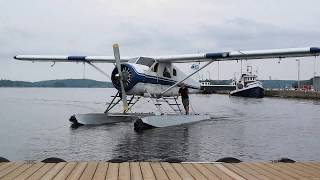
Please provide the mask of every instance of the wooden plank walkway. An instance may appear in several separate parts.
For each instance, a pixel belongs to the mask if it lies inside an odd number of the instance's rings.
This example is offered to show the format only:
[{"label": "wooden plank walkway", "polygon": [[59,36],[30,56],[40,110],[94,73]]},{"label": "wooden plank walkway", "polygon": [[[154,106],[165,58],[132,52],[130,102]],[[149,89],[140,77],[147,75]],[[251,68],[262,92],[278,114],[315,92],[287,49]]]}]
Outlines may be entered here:
[{"label": "wooden plank walkway", "polygon": [[225,179],[229,180],[236,179],[236,180],[253,179],[269,180],[274,179],[320,179],[320,163],[310,162],[312,163],[248,163],[237,163],[233,164],[225,163],[178,163],[156,162],[128,162],[120,163],[98,162],[73,162],[51,163],[45,163],[39,162],[35,163],[19,162],[11,162],[7,163],[0,163],[0,179],[9,180],[9,179],[30,180],[36,179],[51,180],[74,180],[78,179],[89,180],[102,180],[106,179],[115,180],[177,180],[185,179],[190,180],[216,180]]}]

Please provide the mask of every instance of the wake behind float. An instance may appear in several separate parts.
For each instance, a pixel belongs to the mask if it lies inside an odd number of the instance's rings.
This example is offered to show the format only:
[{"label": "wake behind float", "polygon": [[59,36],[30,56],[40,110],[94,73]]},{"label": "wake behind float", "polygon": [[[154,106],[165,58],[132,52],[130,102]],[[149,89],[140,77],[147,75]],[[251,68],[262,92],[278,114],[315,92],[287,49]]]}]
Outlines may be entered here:
[{"label": "wake behind float", "polygon": [[196,114],[188,115],[174,114],[156,115],[153,113],[130,113],[126,114],[122,113],[111,113],[107,114],[101,113],[91,113],[87,114],[76,114],[70,117],[69,121],[72,123],[71,128],[77,128],[84,125],[91,125],[112,124],[122,122],[133,122],[134,130],[140,132],[147,129],[165,127],[174,126],[192,123],[211,119],[210,115],[206,114]]},{"label": "wake behind float", "polygon": [[165,127],[174,126],[192,123],[210,119],[211,117],[207,114],[196,114],[190,115],[172,114],[168,114],[166,115],[162,115],[148,116],[135,120],[134,125],[134,130],[139,132],[147,129]]}]

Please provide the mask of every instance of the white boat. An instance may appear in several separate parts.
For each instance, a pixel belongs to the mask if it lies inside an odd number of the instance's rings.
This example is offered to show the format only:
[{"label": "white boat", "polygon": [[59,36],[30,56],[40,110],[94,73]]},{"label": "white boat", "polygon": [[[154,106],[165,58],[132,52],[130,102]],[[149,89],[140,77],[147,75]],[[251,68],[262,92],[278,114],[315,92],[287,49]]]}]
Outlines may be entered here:
[{"label": "white boat", "polygon": [[240,80],[236,82],[236,90],[231,91],[230,94],[232,96],[250,97],[259,98],[263,98],[264,96],[264,89],[263,84],[259,81],[257,81],[257,76],[252,74],[252,66],[248,66],[247,68],[247,72],[242,74],[241,75]]}]

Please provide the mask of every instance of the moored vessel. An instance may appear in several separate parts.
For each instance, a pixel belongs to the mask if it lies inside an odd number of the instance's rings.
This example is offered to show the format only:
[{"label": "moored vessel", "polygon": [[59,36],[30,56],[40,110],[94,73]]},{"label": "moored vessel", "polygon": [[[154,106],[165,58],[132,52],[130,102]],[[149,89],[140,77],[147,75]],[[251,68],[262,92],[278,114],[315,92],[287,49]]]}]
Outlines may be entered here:
[{"label": "moored vessel", "polygon": [[247,71],[246,73],[242,73],[239,81],[235,82],[236,86],[236,89],[230,92],[230,95],[233,96],[249,97],[258,98],[263,98],[264,96],[264,89],[263,84],[259,81],[257,80],[257,76],[253,74],[252,73],[252,66],[247,66]]}]

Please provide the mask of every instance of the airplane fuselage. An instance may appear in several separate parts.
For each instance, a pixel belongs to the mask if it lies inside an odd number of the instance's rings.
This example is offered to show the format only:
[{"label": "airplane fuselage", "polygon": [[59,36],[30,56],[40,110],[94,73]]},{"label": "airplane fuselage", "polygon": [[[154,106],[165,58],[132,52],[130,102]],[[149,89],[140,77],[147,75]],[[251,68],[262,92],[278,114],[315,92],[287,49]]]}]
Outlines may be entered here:
[{"label": "airplane fuselage", "polygon": [[[186,77],[186,74],[178,69],[178,68],[171,63],[164,63],[152,62],[152,59],[142,59],[140,62],[145,64],[139,64],[139,59],[134,62],[130,62],[121,64],[121,70],[124,75],[124,85],[126,93],[129,95],[158,96],[159,95],[168,88],[176,83]],[[189,89],[190,93],[199,92],[199,83],[189,78],[190,79],[185,80],[184,82]],[[111,77],[112,82],[115,88],[121,90],[118,75],[118,71],[116,67],[112,72]],[[174,87],[162,96],[177,96],[179,87]],[[149,63],[145,63],[149,61]]]}]

